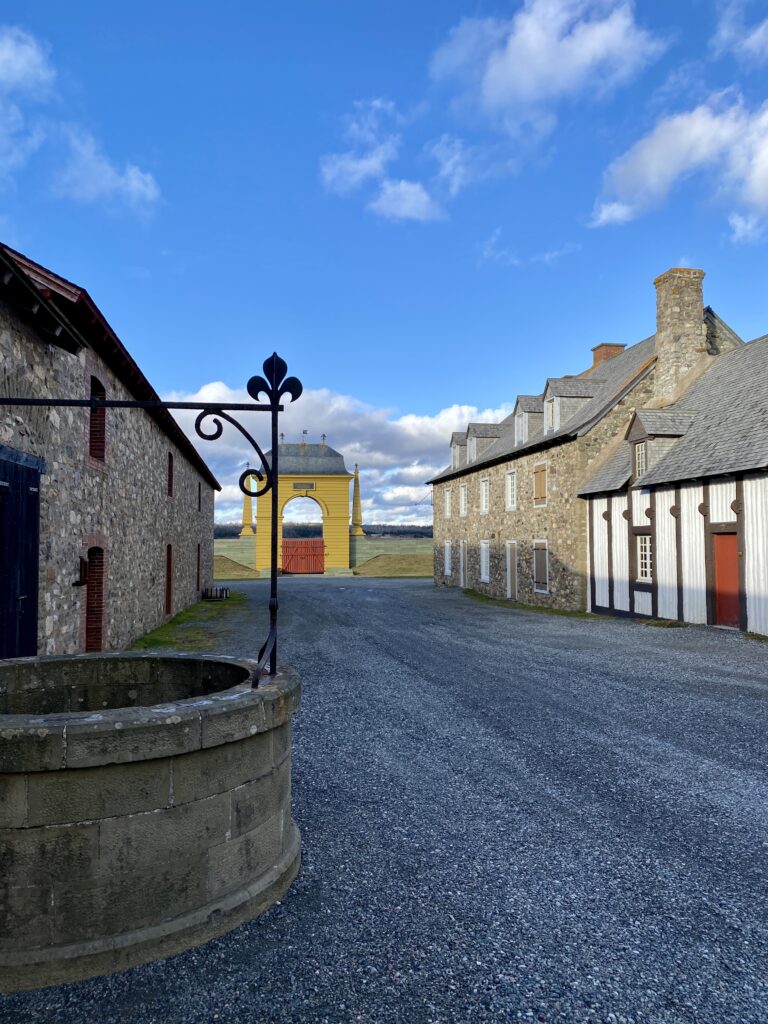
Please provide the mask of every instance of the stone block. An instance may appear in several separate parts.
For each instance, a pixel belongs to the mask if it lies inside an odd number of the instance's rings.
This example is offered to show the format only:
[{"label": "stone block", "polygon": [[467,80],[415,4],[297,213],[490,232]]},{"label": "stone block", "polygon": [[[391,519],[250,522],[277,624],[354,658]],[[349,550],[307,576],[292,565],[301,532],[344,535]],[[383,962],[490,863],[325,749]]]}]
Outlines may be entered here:
[{"label": "stone block", "polygon": [[179,857],[188,858],[203,856],[207,847],[223,840],[230,830],[230,793],[225,793],[199,801],[163,809],[135,814],[127,817],[106,819],[100,822],[100,847],[98,867],[99,882],[116,875],[135,884],[136,879],[156,874],[159,864],[168,859],[169,851],[178,851]]},{"label": "stone block", "polygon": [[26,886],[31,882],[44,887],[63,878],[76,878],[84,885],[93,878],[97,862],[99,839],[98,831],[99,827],[97,823],[81,823],[70,825],[58,825],[19,829],[0,829],[0,878],[9,885]]},{"label": "stone block", "polygon": [[272,731],[273,755],[272,760],[273,766],[277,767],[290,755],[291,751],[292,727],[290,720],[283,725]]},{"label": "stone block", "polygon": [[232,832],[235,837],[250,831],[284,808],[290,809],[290,761],[285,761],[282,766],[274,770],[268,775],[256,781],[245,784],[232,792]]},{"label": "stone block", "polygon": [[19,774],[1,774],[0,779],[0,828],[10,828],[21,827],[26,823],[27,807],[26,791],[27,785],[26,776]]},{"label": "stone block", "polygon": [[3,717],[0,727],[0,772],[43,771],[57,769],[63,765],[64,760],[66,719],[58,719],[54,716],[31,719],[27,716],[8,715]]},{"label": "stone block", "polygon": [[173,785],[173,803],[183,804],[232,789],[262,776],[271,770],[272,750],[270,733],[258,733],[245,739],[197,751],[172,759]]},{"label": "stone block", "polygon": [[200,748],[200,715],[195,709],[170,706],[166,709],[152,708],[123,709],[118,717],[95,714],[71,721],[67,729],[66,763],[68,768],[83,768],[106,764],[132,762],[173,756]]},{"label": "stone block", "polygon": [[274,865],[280,854],[283,842],[283,813],[279,812],[244,834],[230,839],[210,850],[208,854],[208,892],[210,898],[215,898],[252,882]]},{"label": "stone block", "polygon": [[49,887],[41,885],[15,885],[2,881],[0,885],[0,950],[14,950],[20,945],[25,947],[46,946],[52,941],[52,923],[49,913],[51,901],[51,891]]},{"label": "stone block", "polygon": [[206,748],[239,740],[266,731],[269,727],[265,718],[264,703],[260,696],[256,697],[253,691],[244,689],[231,694],[213,695],[202,719],[202,746]]},{"label": "stone block", "polygon": [[120,816],[165,807],[168,803],[170,783],[170,759],[157,759],[131,765],[128,769],[123,764],[36,774],[29,777],[27,797],[28,811],[28,824],[32,826]]}]

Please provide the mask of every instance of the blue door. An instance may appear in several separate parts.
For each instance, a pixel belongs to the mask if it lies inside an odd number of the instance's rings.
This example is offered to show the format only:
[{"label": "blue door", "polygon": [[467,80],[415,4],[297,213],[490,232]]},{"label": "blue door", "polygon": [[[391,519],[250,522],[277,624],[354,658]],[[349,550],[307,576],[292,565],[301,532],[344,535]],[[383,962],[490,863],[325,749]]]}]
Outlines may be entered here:
[{"label": "blue door", "polygon": [[22,462],[11,461],[0,455],[0,659],[37,655],[38,583],[40,497],[40,470]]}]

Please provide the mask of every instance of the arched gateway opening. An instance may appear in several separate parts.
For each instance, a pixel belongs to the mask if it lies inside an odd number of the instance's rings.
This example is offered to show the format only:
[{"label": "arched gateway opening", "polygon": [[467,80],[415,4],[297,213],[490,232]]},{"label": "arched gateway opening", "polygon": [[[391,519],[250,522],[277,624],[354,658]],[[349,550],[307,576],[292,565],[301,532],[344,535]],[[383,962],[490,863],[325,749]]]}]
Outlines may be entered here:
[{"label": "arched gateway opening", "polygon": [[[352,572],[350,565],[350,537],[362,532],[362,526],[355,518],[350,529],[350,484],[354,479],[357,488],[357,477],[346,469],[343,456],[324,442],[320,443],[279,444],[278,511],[278,550],[279,568],[284,572],[310,572],[348,575]],[[269,494],[257,499],[256,520],[256,570],[266,575],[270,562],[271,503]],[[322,537],[294,537],[292,529],[285,536],[284,525],[295,519],[299,505],[295,503],[298,498],[308,499],[319,508],[320,516],[310,504],[311,513],[307,518],[322,521]],[[303,557],[309,557],[311,541],[313,563],[311,568],[293,558],[299,551],[294,541],[303,541]],[[250,531],[250,510],[244,509],[244,528],[241,537]],[[359,516],[359,495],[355,505]],[[271,462],[271,453],[267,452],[266,459]]]},{"label": "arched gateway opening", "polygon": [[287,574],[322,574],[325,570],[323,516],[323,508],[316,499],[309,497],[289,497],[283,506],[282,527],[282,573]]}]

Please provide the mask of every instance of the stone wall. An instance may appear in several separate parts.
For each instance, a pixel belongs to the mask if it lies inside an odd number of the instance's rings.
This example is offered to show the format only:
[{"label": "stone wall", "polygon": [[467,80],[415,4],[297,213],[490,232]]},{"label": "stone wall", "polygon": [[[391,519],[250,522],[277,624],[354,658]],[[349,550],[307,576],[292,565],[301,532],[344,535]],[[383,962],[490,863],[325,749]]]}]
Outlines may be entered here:
[{"label": "stone wall", "polygon": [[[434,486],[434,525],[435,579],[438,584],[459,586],[459,542],[465,539],[467,553],[466,586],[497,598],[507,597],[506,541],[517,541],[517,600],[522,603],[573,610],[586,608],[588,571],[587,558],[587,503],[577,496],[581,486],[624,433],[636,408],[644,406],[654,394],[654,369],[629,392],[595,427],[582,437],[558,443],[537,452],[522,453],[504,463],[487,468],[479,467],[470,474]],[[534,587],[533,543],[545,539],[548,549],[549,593],[539,593]],[[534,467],[544,462],[547,466],[547,505],[533,505]],[[517,472],[517,508],[513,512],[505,509],[504,477],[509,469]],[[480,582],[480,541],[490,540],[490,583]],[[488,477],[490,484],[490,506],[488,514],[480,513],[480,479]],[[459,516],[459,490],[462,483],[468,484],[467,517]],[[452,574],[444,574],[444,541],[452,542]],[[452,490],[451,517],[445,518],[444,491],[448,488]]]},{"label": "stone wall", "polygon": [[[166,544],[173,545],[173,613],[200,599],[197,583],[197,547],[201,550],[201,589],[211,584],[213,565],[213,489],[147,413],[135,410],[107,410],[106,458],[102,464],[88,456],[88,409],[0,408],[0,444],[42,457],[47,465],[40,489],[39,654],[75,653],[84,649],[85,588],[71,585],[78,577],[80,556],[86,557],[89,545],[105,547],[107,597],[104,624],[104,648],[119,648],[165,621]],[[41,341],[0,303],[0,393],[5,396],[88,398],[91,374],[102,382],[110,399],[129,399],[133,397],[103,362],[89,349],[74,355]],[[174,497],[167,495],[168,451],[174,454]],[[201,487],[201,510],[198,510],[198,483]]]}]

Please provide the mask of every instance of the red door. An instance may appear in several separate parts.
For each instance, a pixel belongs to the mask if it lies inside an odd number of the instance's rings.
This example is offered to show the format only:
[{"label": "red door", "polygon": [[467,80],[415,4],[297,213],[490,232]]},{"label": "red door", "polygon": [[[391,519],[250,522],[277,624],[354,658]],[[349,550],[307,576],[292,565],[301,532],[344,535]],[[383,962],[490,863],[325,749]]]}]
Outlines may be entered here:
[{"label": "red door", "polygon": [[324,540],[320,539],[299,540],[282,540],[282,573],[313,573],[322,574],[324,570]]},{"label": "red door", "polygon": [[715,623],[721,625],[739,627],[740,623],[739,606],[739,583],[737,535],[733,533],[713,534],[714,552],[715,616]]}]

